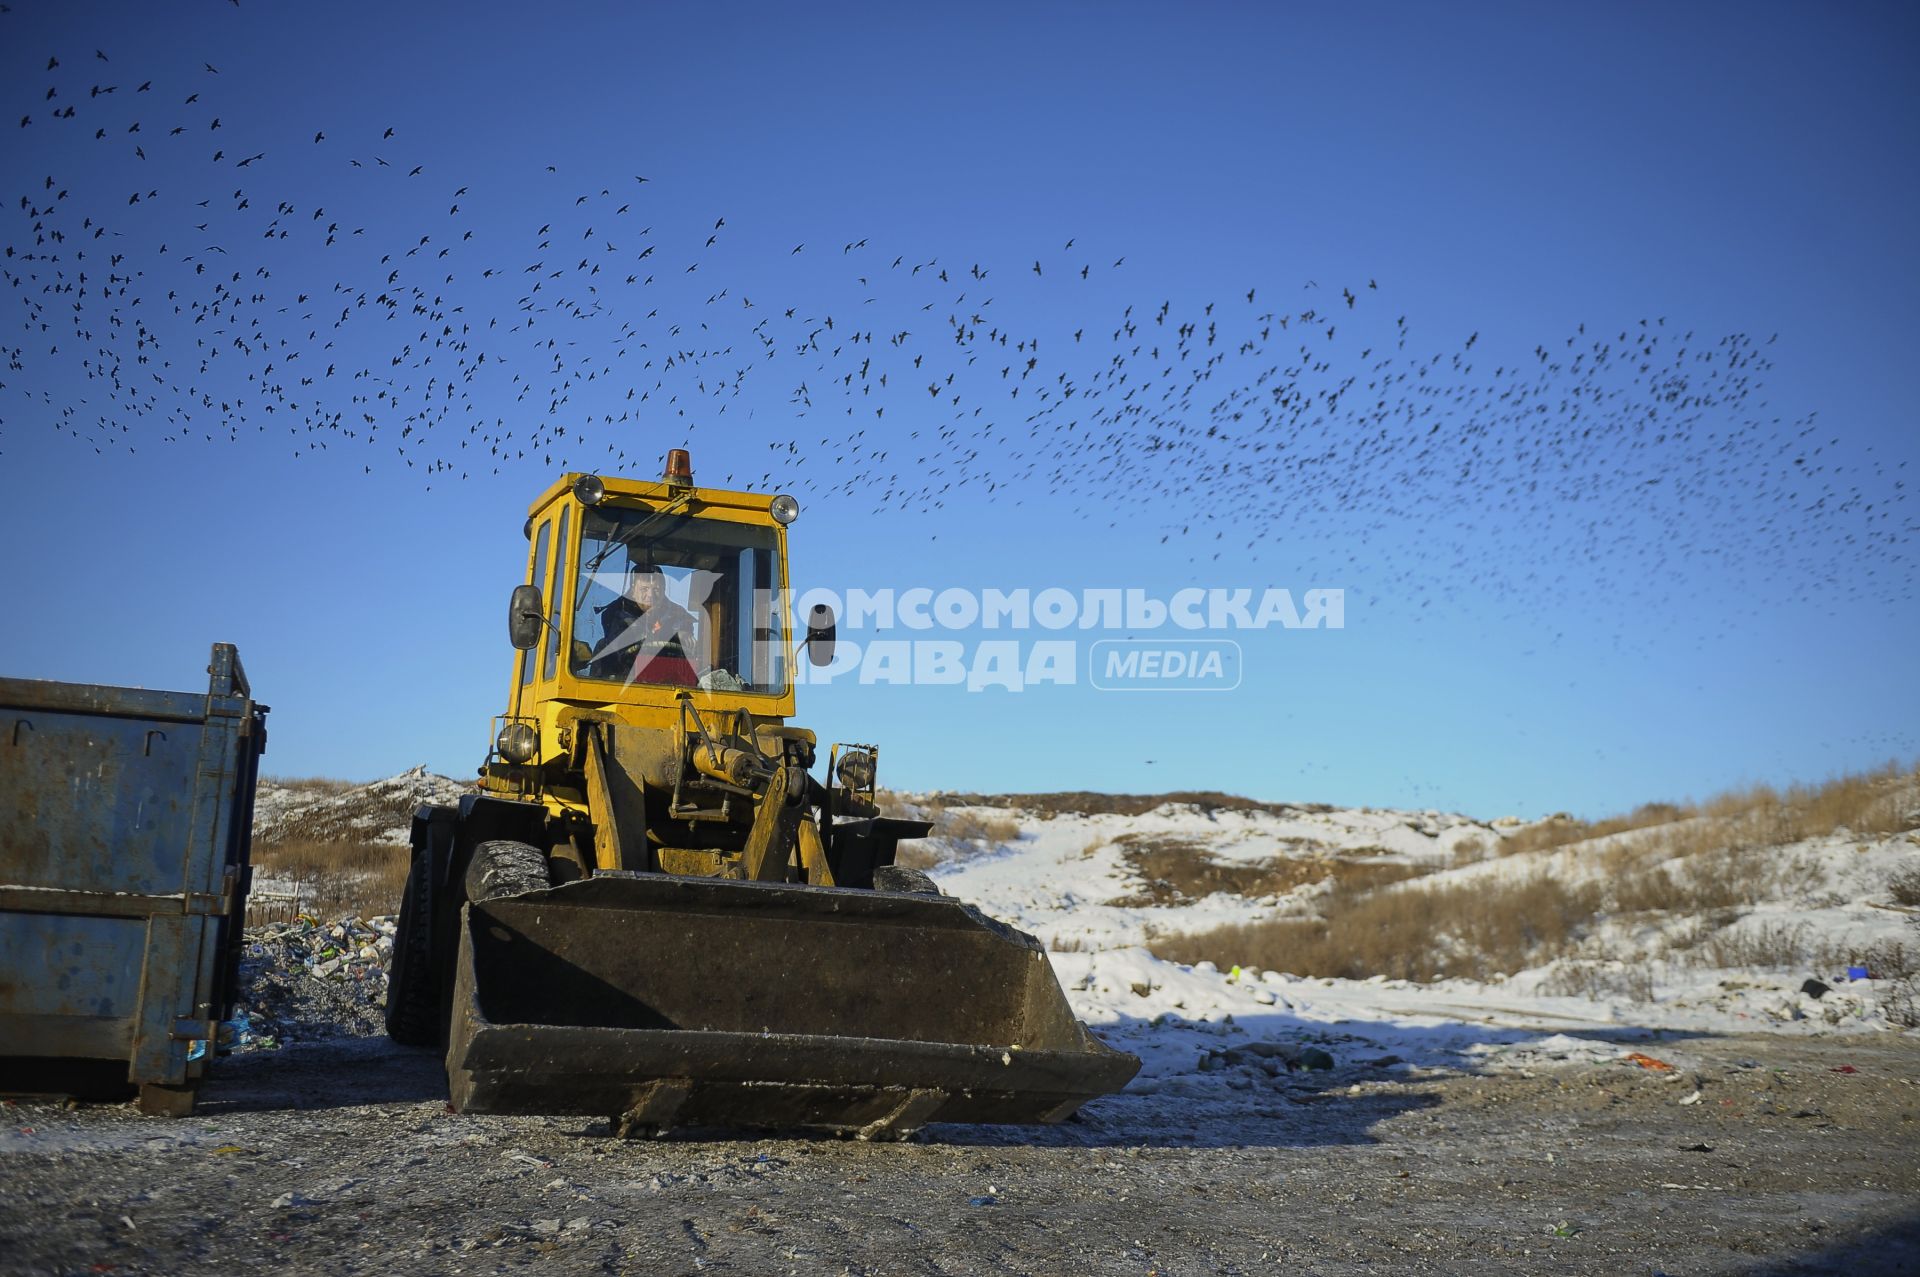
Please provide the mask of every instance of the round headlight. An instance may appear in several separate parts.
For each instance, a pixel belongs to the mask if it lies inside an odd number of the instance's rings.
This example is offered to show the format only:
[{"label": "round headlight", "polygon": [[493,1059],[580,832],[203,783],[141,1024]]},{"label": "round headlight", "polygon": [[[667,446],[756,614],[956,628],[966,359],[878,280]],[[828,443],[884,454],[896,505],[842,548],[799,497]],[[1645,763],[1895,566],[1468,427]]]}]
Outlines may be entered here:
[{"label": "round headlight", "polygon": [[508,763],[521,764],[529,762],[536,756],[538,749],[538,737],[536,729],[530,724],[522,722],[511,722],[502,727],[496,742],[497,751]]},{"label": "round headlight", "polygon": [[783,526],[789,525],[797,519],[800,509],[798,501],[789,494],[779,494],[771,499],[769,510],[774,520]]},{"label": "round headlight", "polygon": [[842,755],[838,760],[836,769],[839,780],[848,787],[857,790],[867,789],[873,784],[875,773],[873,756],[865,751],[854,750]]},{"label": "round headlight", "polygon": [[604,482],[597,475],[585,475],[575,480],[572,489],[575,496],[583,505],[592,506],[597,505],[605,496]]}]

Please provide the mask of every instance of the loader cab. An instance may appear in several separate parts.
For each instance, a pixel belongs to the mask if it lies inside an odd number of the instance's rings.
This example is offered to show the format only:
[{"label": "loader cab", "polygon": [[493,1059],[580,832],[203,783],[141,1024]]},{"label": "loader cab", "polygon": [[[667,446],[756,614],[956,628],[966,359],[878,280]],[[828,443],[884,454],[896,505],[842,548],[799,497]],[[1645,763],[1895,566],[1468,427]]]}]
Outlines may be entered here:
[{"label": "loader cab", "polygon": [[791,498],[696,487],[671,475],[659,483],[581,475],[565,475],[534,502],[528,519],[529,553],[526,582],[539,590],[542,603],[541,637],[517,654],[511,698],[522,715],[541,716],[541,706],[616,706],[635,721],[676,714],[681,697],[690,694],[697,706],[748,710],[756,720],[782,719],[793,715],[793,648],[786,621],[787,571],[785,525],[798,510]]}]

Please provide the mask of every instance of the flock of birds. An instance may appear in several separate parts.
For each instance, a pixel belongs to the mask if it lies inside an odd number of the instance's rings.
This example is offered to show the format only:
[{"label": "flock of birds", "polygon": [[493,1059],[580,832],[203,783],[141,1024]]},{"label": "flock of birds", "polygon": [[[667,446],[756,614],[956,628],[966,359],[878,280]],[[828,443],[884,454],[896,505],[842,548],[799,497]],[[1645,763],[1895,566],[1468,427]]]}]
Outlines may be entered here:
[{"label": "flock of birds", "polygon": [[[1769,342],[1738,334],[1707,336],[1655,317],[1564,332],[1520,355],[1488,357],[1473,334],[1443,350],[1422,346],[1373,279],[1246,289],[1205,302],[1158,294],[1126,305],[1126,258],[1068,238],[1017,264],[897,250],[866,234],[782,247],[769,259],[734,250],[726,216],[692,222],[642,173],[580,183],[550,168],[512,193],[544,210],[508,236],[485,175],[446,177],[393,126],[362,136],[324,129],[269,145],[226,145],[245,106],[224,100],[214,65],[135,73],[104,50],[59,50],[19,111],[7,220],[0,222],[0,456],[20,432],[52,430],[93,451],[269,442],[352,475],[403,466],[429,487],[521,467],[542,479],[567,468],[650,474],[665,448],[692,440],[705,482],[870,503],[884,512],[1049,502],[1152,527],[1216,576],[1243,577],[1249,564],[1300,584],[1355,582],[1423,609],[1463,590],[1524,616],[1547,594],[1681,606],[1703,578],[1761,608],[1760,588],[1785,580],[1835,599],[1913,602],[1915,517],[1905,459],[1875,456],[1817,420],[1775,418],[1765,400]],[[778,297],[782,279],[805,279],[805,298]]]}]

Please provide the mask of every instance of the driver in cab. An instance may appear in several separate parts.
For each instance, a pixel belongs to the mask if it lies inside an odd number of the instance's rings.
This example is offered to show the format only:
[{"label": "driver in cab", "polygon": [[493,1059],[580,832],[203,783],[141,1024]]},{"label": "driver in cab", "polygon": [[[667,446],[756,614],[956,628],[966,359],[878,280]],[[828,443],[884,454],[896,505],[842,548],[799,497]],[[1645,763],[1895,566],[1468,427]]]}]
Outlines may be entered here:
[{"label": "driver in cab", "polygon": [[699,675],[692,658],[698,649],[695,640],[698,625],[693,614],[669,597],[662,572],[655,566],[636,564],[631,567],[624,592],[599,610],[603,636],[589,667],[594,676],[625,681],[695,687]]}]

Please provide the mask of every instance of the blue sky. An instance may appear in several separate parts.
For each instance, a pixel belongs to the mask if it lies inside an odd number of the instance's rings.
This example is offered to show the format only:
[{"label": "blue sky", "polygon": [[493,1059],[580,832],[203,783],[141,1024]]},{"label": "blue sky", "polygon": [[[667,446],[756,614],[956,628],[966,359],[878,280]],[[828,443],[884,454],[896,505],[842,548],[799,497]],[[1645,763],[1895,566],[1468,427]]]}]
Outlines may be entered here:
[{"label": "blue sky", "polygon": [[[237,643],[262,699],[273,705],[268,770],[368,778],[420,762],[466,775],[481,755],[511,662],[499,624],[523,562],[525,504],[560,471],[599,465],[649,477],[667,446],[692,448],[704,481],[735,472],[793,491],[795,584],[839,588],[1342,587],[1346,628],[1244,634],[1246,680],[1230,697],[831,686],[802,689],[801,719],[828,739],[879,740],[883,780],[903,788],[1220,788],[1276,799],[1588,815],[1756,780],[1805,779],[1920,754],[1913,535],[1915,19],[1901,6],[907,7],[14,5],[1,21],[9,180],[1,239],[28,252],[35,224],[59,221],[101,274],[140,271],[118,313],[152,322],[174,360],[156,392],[178,416],[179,386],[240,410],[199,409],[189,429],[165,408],[137,417],[89,378],[85,346],[27,326],[36,291],[73,260],[7,264],[0,341],[0,526],[12,548],[0,670],[22,676],[178,687],[198,680],[209,642]],[[1163,304],[1176,322],[1216,321],[1230,345],[1288,314],[1297,320],[1148,428],[1005,398],[1021,362],[970,338],[964,365],[948,317],[1037,340],[1041,376],[1067,377],[1086,400]],[[1765,364],[1675,432],[1602,424],[1607,443],[1567,443],[1566,363],[1591,340],[1662,336],[1661,357],[1748,333]],[[1445,390],[1372,446],[1348,416],[1317,412],[1207,438],[1211,404],[1310,340],[1329,368],[1301,379],[1322,391],[1437,358]],[[414,334],[468,326],[496,360],[445,396],[454,358]],[[224,312],[196,326],[162,300],[212,296],[186,259],[239,273]],[[440,302],[392,321],[357,303],[393,273]],[[315,431],[246,381],[272,362],[305,408],[342,419]],[[1547,386],[1544,417],[1511,418],[1496,398],[1519,367]],[[884,394],[829,383],[864,359],[894,374]],[[1327,445],[1316,465],[1248,450],[1258,440]],[[544,443],[494,471],[479,440]],[[796,341],[837,315],[834,356]],[[928,395],[928,368],[955,371],[962,396]],[[1135,355],[1129,385],[1172,384]],[[1033,458],[1080,446],[1059,478]],[[191,343],[227,323],[223,359]]]}]

